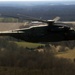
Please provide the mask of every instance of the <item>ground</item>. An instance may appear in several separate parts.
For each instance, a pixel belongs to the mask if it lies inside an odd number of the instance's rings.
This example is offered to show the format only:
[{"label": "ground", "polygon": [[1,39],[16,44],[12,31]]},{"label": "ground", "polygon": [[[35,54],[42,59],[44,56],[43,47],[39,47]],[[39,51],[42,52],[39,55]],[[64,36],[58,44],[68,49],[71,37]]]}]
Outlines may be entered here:
[{"label": "ground", "polygon": [[75,47],[74,49],[66,51],[67,52],[60,52],[57,54],[55,55],[58,57],[66,58],[69,59],[74,60],[75,58]]}]

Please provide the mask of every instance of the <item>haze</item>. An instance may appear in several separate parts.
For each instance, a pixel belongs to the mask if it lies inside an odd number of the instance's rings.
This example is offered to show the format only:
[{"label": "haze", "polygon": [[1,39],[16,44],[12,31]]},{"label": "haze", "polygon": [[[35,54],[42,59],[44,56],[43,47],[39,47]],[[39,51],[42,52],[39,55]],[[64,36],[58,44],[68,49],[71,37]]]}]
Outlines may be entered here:
[{"label": "haze", "polygon": [[[61,4],[65,5],[64,4],[66,5],[70,5],[75,4],[75,1],[71,0],[73,1],[69,0],[70,1],[65,0],[61,1],[63,0],[55,0],[57,1],[53,0],[45,0],[47,1],[41,0],[42,1],[38,0],[32,0],[34,1],[30,0],[22,0],[24,1],[20,0],[22,1],[17,0],[13,1],[15,0],[11,1],[13,0],[6,1],[8,0],[2,0],[4,1],[0,0],[1,2],[0,1],[0,6],[13,6],[13,7],[17,6],[21,7],[19,6],[28,6],[41,5],[63,5]],[[36,1],[37,1],[37,2],[36,3]]]},{"label": "haze", "polygon": [[1,1],[75,1],[73,0],[0,0]]}]

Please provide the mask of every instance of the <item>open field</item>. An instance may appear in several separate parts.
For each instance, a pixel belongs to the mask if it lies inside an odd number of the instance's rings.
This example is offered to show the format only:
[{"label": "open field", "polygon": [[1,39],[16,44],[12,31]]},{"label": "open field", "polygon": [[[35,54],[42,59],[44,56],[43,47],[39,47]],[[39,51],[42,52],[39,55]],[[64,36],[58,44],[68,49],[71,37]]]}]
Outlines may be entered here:
[{"label": "open field", "polygon": [[65,58],[73,60],[75,59],[75,48],[66,52],[59,53],[55,56]]},{"label": "open field", "polygon": [[23,42],[16,42],[19,46],[31,48],[35,48],[42,45],[43,47],[44,45],[45,44],[40,44],[38,43],[39,44],[35,43]]},{"label": "open field", "polygon": [[22,27],[24,25],[24,23],[10,23],[12,22],[6,23],[0,22],[0,31],[6,31],[10,30],[19,29],[21,25]]}]

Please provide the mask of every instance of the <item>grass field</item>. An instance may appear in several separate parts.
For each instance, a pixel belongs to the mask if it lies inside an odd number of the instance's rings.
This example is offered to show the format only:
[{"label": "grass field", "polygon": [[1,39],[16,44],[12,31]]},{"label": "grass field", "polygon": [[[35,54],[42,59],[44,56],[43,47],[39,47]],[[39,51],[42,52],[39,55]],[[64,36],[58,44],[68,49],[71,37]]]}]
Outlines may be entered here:
[{"label": "grass field", "polygon": [[75,48],[71,50],[69,50],[66,52],[59,53],[55,56],[65,58],[73,60],[75,59]]},{"label": "grass field", "polygon": [[31,48],[35,48],[42,45],[43,47],[44,45],[45,44],[40,44],[38,43],[39,44],[35,43],[23,42],[16,42],[19,46]]},{"label": "grass field", "polygon": [[[72,60],[75,59],[75,48],[71,50],[69,50],[66,52],[60,52],[56,54],[57,57],[70,59]],[[45,44],[41,44],[37,43],[39,44],[35,43],[23,42],[16,42],[19,46],[31,48],[35,48],[42,45],[43,47],[44,45]]]}]

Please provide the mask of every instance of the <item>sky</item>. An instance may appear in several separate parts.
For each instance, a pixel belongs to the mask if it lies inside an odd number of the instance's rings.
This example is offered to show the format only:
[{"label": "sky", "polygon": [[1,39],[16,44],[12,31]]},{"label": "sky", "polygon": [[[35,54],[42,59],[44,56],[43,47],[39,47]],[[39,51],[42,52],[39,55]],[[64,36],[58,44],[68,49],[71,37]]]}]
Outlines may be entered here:
[{"label": "sky", "polygon": [[1,1],[75,1],[75,0],[0,0]]}]

